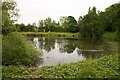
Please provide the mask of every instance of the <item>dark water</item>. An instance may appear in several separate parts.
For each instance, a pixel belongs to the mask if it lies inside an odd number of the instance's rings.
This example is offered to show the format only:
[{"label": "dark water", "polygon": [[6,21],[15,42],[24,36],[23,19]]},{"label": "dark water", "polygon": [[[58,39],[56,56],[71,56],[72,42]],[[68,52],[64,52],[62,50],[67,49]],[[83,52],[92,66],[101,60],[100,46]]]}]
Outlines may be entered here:
[{"label": "dark water", "polygon": [[53,38],[37,37],[29,37],[29,38],[33,43],[36,49],[37,47],[38,51],[42,53],[41,60],[41,61],[36,65],[40,67],[43,66],[50,66],[60,64],[75,62],[87,59],[88,58],[95,59],[105,55],[108,55],[113,53],[117,53],[118,47],[118,43],[116,42],[96,42],[98,43],[94,42],[86,42],[78,40],[72,39],[60,39],[62,38],[57,39]]}]

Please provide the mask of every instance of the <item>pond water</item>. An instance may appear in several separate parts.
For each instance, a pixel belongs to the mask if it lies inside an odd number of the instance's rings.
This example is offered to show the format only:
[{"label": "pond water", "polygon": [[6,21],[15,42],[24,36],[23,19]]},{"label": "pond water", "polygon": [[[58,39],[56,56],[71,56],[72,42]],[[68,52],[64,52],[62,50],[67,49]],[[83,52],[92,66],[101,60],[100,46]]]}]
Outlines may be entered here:
[{"label": "pond water", "polygon": [[39,67],[46,66],[50,66],[60,64],[75,62],[87,59],[89,58],[94,59],[98,58],[102,56],[112,54],[117,52],[118,48],[118,43],[116,42],[99,42],[95,43],[91,42],[86,42],[74,39],[69,39],[57,38],[53,38],[37,37],[29,37],[29,38],[33,43],[34,47],[38,49],[37,50],[41,53],[42,53],[41,59],[37,65]]}]

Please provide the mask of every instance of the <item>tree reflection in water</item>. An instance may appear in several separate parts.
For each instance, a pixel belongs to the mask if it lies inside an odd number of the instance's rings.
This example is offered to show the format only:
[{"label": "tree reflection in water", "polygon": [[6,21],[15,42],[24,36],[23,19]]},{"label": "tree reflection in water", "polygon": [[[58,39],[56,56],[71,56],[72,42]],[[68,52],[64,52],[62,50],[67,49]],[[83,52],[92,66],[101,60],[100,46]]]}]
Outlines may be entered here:
[{"label": "tree reflection in water", "polygon": [[58,40],[57,44],[58,42],[60,52],[63,53],[67,52],[68,54],[73,53],[73,52],[76,48],[77,47],[77,43],[75,41],[77,40],[66,40],[62,39],[60,41]]},{"label": "tree reflection in water", "polygon": [[[60,59],[65,59],[65,58],[70,61],[70,59],[73,60],[77,61],[80,60],[79,57],[86,58],[84,59],[89,58],[96,59],[96,58],[106,55],[108,55],[117,51],[118,47],[116,42],[92,42],[94,41],[90,42],[77,40],[73,39],[69,39],[55,38],[38,37],[37,37],[29,37],[29,39],[33,41],[34,46],[40,51],[43,51],[43,54],[48,53],[45,55],[50,55],[49,56],[48,58],[48,56],[45,56],[46,59],[49,60],[51,59],[49,58],[50,56],[51,58],[50,54],[51,55],[53,55],[52,58],[55,58],[56,56],[56,62],[58,58],[61,57]],[[79,59],[75,59],[74,60],[75,55],[76,57],[77,58]],[[43,59],[41,62],[41,63],[45,60]],[[60,62],[63,60],[58,61]],[[74,55],[73,56],[73,57],[70,56]],[[69,56],[71,58],[68,58]],[[44,59],[44,55],[43,57]],[[67,55],[68,57],[66,57]]]}]

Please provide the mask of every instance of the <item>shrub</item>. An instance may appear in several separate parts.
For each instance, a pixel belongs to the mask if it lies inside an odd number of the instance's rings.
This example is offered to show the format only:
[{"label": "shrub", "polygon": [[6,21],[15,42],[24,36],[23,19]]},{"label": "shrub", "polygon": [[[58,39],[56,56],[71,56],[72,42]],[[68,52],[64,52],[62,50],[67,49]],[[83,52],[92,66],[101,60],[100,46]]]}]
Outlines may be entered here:
[{"label": "shrub", "polygon": [[39,54],[35,48],[34,49],[31,43],[32,42],[27,41],[27,39],[23,36],[21,35],[23,34],[17,33],[10,33],[9,35],[5,36],[3,36],[3,40],[2,47],[3,48],[2,55],[2,64],[5,65],[21,65],[30,66],[35,65],[35,61],[36,63],[39,57]]}]

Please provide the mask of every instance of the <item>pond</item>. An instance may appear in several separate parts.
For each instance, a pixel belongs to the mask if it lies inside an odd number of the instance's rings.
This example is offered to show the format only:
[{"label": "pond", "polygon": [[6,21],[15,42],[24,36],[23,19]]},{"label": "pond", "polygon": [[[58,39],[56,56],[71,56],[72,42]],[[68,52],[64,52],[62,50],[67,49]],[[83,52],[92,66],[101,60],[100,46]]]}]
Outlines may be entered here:
[{"label": "pond", "polygon": [[37,48],[37,50],[41,53],[42,53],[41,59],[37,65],[39,67],[46,66],[50,66],[60,64],[75,62],[91,58],[91,59],[95,59],[105,55],[114,54],[112,53],[117,53],[118,47],[118,43],[116,42],[96,42],[98,43],[92,42],[86,42],[75,39],[69,39],[57,38],[53,38],[37,37],[29,37],[29,40],[31,40],[35,48]]}]

